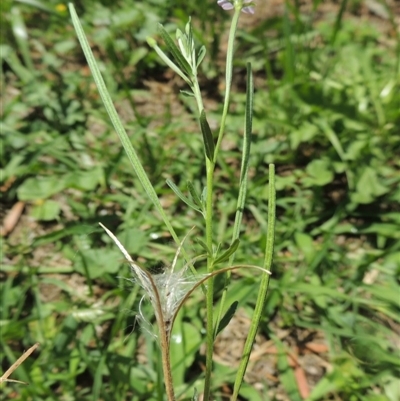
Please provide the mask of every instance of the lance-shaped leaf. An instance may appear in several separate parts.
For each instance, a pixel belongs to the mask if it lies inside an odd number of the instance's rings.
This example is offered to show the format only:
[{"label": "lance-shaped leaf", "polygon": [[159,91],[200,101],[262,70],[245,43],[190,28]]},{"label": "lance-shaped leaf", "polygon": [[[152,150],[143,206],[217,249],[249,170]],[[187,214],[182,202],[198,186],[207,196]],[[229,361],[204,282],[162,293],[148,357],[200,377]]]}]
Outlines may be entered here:
[{"label": "lance-shaped leaf", "polygon": [[200,208],[203,209],[204,204],[203,203],[194,186],[192,182],[191,181],[187,181],[187,186],[190,194],[193,199],[194,203]]},{"label": "lance-shaped leaf", "polygon": [[193,202],[180,191],[180,190],[171,180],[167,179],[166,182],[167,184],[181,200],[185,203],[190,207],[195,210],[201,213],[202,213],[202,210]]},{"label": "lance-shaped leaf", "polygon": [[230,256],[234,254],[238,247],[240,242],[239,239],[236,239],[229,247],[225,252],[214,261],[214,265],[224,262],[230,258]]},{"label": "lance-shaped leaf", "polygon": [[207,158],[211,161],[212,161],[214,157],[215,147],[213,135],[207,120],[206,115],[204,109],[203,109],[200,115],[200,124],[203,136],[205,151]]},{"label": "lance-shaped leaf", "polygon": [[179,67],[179,66],[174,63],[158,46],[156,42],[153,38],[147,38],[147,43],[148,41],[149,46],[153,48],[159,56],[165,63],[168,66],[180,76],[189,86],[192,85],[191,79],[187,76],[185,74]]},{"label": "lance-shaped leaf", "polygon": [[216,334],[217,335],[228,325],[235,313],[237,309],[238,303],[238,301],[234,301],[228,309],[227,311],[220,321],[217,329]]},{"label": "lance-shaped leaf", "polygon": [[160,31],[160,33],[169,51],[170,51],[179,67],[190,77],[192,76],[192,69],[191,67],[185,58],[181,53],[181,51],[175,43],[174,41],[162,25],[159,25]]},{"label": "lance-shaped leaf", "polygon": [[77,15],[73,4],[69,2],[69,8],[73,24],[84,53],[104,104],[111,121],[119,137],[127,155],[140,181],[148,196],[163,219],[168,229],[176,243],[180,243],[179,239],[173,228],[170,220],[162,206],[155,190],[151,183],[141,162],[129,138],[121,120],[119,117],[108,91],[86,37]]},{"label": "lance-shaped leaf", "polygon": [[[239,392],[249,360],[251,351],[258,327],[262,316],[269,283],[269,275],[263,275],[261,282],[260,287],[255,306],[249,333],[246,340],[242,355],[241,361],[235,379],[233,394],[230,400],[234,401],[238,399]],[[274,245],[275,220],[276,206],[275,175],[275,166],[270,163],[269,168],[268,201],[268,212],[267,237],[265,255],[263,268],[266,269],[263,271],[269,271],[272,265]]]},{"label": "lance-shaped leaf", "polygon": [[195,387],[194,389],[194,393],[192,399],[192,401],[198,401],[197,389]]},{"label": "lance-shaped leaf", "polygon": [[212,254],[212,253],[211,249],[209,249],[205,242],[198,238],[195,239],[198,244],[205,250],[208,256],[211,256]]},{"label": "lance-shaped leaf", "polygon": [[180,92],[183,96],[188,97],[193,97],[191,98],[195,97],[194,93],[190,91],[182,90],[180,90]]},{"label": "lance-shaped leaf", "polygon": [[197,55],[196,65],[197,69],[203,60],[206,54],[206,49],[204,45],[202,46],[201,46]]},{"label": "lance-shaped leaf", "polygon": [[[238,195],[235,218],[232,235],[232,243],[239,237],[245,203],[247,191],[249,161],[252,130],[252,118],[253,96],[254,91],[251,64],[247,64],[247,81],[246,102],[245,125],[243,143],[242,159],[240,177],[239,195]],[[216,321],[218,322],[225,308],[224,304],[226,299],[227,290],[230,279],[230,274],[228,273],[226,278],[225,289],[222,294],[220,305],[220,310]],[[234,252],[230,255],[229,264],[233,264],[235,255]]]}]

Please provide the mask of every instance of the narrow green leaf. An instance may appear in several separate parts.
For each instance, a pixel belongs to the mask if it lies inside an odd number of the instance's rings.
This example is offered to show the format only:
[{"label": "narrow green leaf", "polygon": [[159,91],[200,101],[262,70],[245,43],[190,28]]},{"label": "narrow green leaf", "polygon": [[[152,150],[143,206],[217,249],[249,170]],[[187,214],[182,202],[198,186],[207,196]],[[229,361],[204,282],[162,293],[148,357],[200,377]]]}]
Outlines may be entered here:
[{"label": "narrow green leaf", "polygon": [[191,17],[189,17],[189,19],[185,27],[185,32],[188,38],[188,43],[192,43],[193,41],[193,34],[191,22]]},{"label": "narrow green leaf", "polygon": [[[239,237],[240,230],[240,225],[241,225],[247,192],[248,175],[249,165],[252,134],[253,104],[254,88],[251,64],[247,63],[247,79],[246,102],[245,121],[243,145],[239,192],[236,210],[236,212],[233,233],[233,240]],[[230,262],[231,265],[233,263],[233,259]]]},{"label": "narrow green leaf", "polygon": [[194,389],[194,393],[192,399],[192,401],[198,401],[197,389],[195,387]]},{"label": "narrow green leaf", "polygon": [[15,6],[11,8],[11,25],[14,36],[18,45],[18,48],[21,54],[25,64],[25,67],[34,75],[35,70],[31,56],[31,52],[29,48],[29,38],[28,31],[23,18],[21,14],[20,7]]},{"label": "narrow green leaf", "polygon": [[69,2],[69,8],[73,24],[83,51],[87,60],[89,66],[103,102],[113,125],[119,137],[127,155],[144,189],[163,219],[175,242],[179,245],[181,242],[176,234],[168,217],[162,207],[154,188],[151,183],[136,153],[114,106],[103,79],[97,64],[77,15],[73,4]]},{"label": "narrow green leaf", "polygon": [[325,134],[327,138],[345,165],[346,167],[345,172],[347,179],[349,188],[354,190],[355,184],[354,179],[354,175],[348,165],[346,153],[344,151],[341,143],[338,136],[335,132],[325,120],[321,118],[319,118],[314,121],[322,130]]},{"label": "narrow green leaf", "polygon": [[196,65],[197,69],[203,60],[206,54],[206,49],[204,45],[202,46],[201,46],[197,55]]},{"label": "narrow green leaf", "polygon": [[207,187],[206,185],[203,189],[201,196],[201,202],[204,206],[206,204],[207,192]]},{"label": "narrow green leaf", "polygon": [[106,353],[104,353],[97,362],[95,366],[96,366],[94,376],[94,380],[92,390],[92,401],[96,401],[103,397],[101,397],[101,393],[103,385],[103,378],[105,373],[106,367]]},{"label": "narrow green leaf", "polygon": [[207,158],[211,161],[212,161],[214,156],[215,146],[212,132],[208,123],[204,109],[203,109],[200,115],[200,124],[203,136],[205,151]]},{"label": "narrow green leaf", "polygon": [[[243,145],[239,192],[237,202],[235,218],[232,236],[232,243],[239,237],[247,191],[247,185],[251,142],[252,128],[253,97],[254,89],[251,65],[249,62],[247,68],[247,80],[246,103],[245,121]],[[220,308],[217,323],[221,317],[227,293],[225,289],[221,298]],[[230,272],[229,271],[226,276],[225,287],[227,289],[230,281]],[[234,261],[234,251],[230,256],[229,265],[232,265]]]},{"label": "narrow green leaf", "polygon": [[60,18],[62,18],[63,17],[59,14],[61,13],[56,10],[56,7],[48,7],[45,3],[47,2],[35,0],[19,0],[18,3],[20,3],[34,7],[40,10],[44,11]]},{"label": "narrow green leaf", "polygon": [[192,182],[188,180],[187,182],[187,186],[190,194],[193,199],[194,203],[200,208],[202,209],[203,208],[203,204],[202,200],[198,194]]},{"label": "narrow green leaf", "polygon": [[[238,371],[236,375],[233,394],[231,400],[233,401],[237,400],[239,392],[249,360],[254,340],[256,335],[260,320],[262,315],[266,297],[270,278],[269,274],[262,274],[261,283],[253,315],[250,329],[247,337]],[[268,201],[268,213],[267,236],[265,255],[263,268],[269,272],[272,265],[274,246],[275,217],[276,203],[275,176],[275,166],[270,163],[269,168]]]},{"label": "narrow green leaf", "polygon": [[201,209],[198,208],[194,202],[193,202],[180,191],[180,190],[171,180],[167,179],[166,182],[167,184],[182,201],[190,207],[195,210],[201,213],[202,213]]},{"label": "narrow green leaf", "polygon": [[[22,83],[26,84],[34,80],[34,73],[24,66],[22,62],[18,56],[16,51],[9,46],[4,44],[0,44],[0,53],[4,61],[6,61],[9,66],[22,82]],[[4,125],[1,130],[4,130]],[[4,175],[3,178],[4,180]]]},{"label": "narrow green leaf", "polygon": [[153,38],[147,38],[147,41],[150,47],[151,47],[155,50],[158,55],[165,63],[168,66],[175,72],[189,85],[193,84],[192,83],[191,81],[179,67],[161,50],[158,46],[156,42]]},{"label": "narrow green leaf", "polygon": [[198,238],[195,239],[198,244],[206,251],[207,255],[212,255],[211,249],[209,249],[205,242]]},{"label": "narrow green leaf", "polygon": [[233,255],[236,251],[239,245],[240,241],[239,239],[235,239],[234,241],[224,253],[215,260],[214,265],[224,262],[229,259],[231,255]]},{"label": "narrow green leaf", "polygon": [[235,313],[237,309],[238,303],[238,301],[234,301],[228,309],[227,311],[220,321],[217,329],[216,334],[217,335],[228,325]]},{"label": "narrow green leaf", "polygon": [[171,37],[162,25],[161,24],[159,25],[160,33],[168,49],[171,53],[174,58],[175,61],[179,66],[187,75],[190,78],[192,75],[192,68],[182,54],[180,50]]},{"label": "narrow green leaf", "polygon": [[194,92],[184,90],[180,90],[180,92],[183,96],[190,97],[194,97],[196,96],[192,93]]},{"label": "narrow green leaf", "polygon": [[185,27],[185,31],[187,39],[187,52],[189,56],[190,54],[190,60],[191,66],[194,66],[195,58],[194,48],[193,29],[192,31],[191,17],[189,17],[189,19]]},{"label": "narrow green leaf", "polygon": [[287,354],[284,344],[278,338],[274,336],[274,341],[278,351],[278,369],[280,374],[279,376],[281,381],[288,396],[291,401],[302,401],[302,397],[300,395],[297,387],[296,380],[293,369],[289,366]]}]

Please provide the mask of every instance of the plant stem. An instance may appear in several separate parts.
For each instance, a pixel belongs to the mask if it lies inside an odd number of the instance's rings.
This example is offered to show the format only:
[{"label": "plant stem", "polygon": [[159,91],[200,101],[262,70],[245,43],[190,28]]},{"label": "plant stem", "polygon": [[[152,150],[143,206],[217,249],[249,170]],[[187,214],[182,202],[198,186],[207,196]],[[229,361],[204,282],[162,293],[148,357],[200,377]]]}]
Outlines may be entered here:
[{"label": "plant stem", "polygon": [[[210,396],[212,366],[214,337],[213,308],[214,284],[214,279],[212,276],[208,281],[206,297],[206,321],[207,319],[206,328],[206,366],[204,392],[204,400],[208,401]],[[207,169],[207,188],[206,211],[206,215],[205,219],[206,223],[206,245],[212,252],[213,238],[212,220],[213,216],[213,176],[215,164],[212,160],[206,159]],[[207,273],[213,273],[213,254],[207,256]]]},{"label": "plant stem", "polygon": [[[204,392],[204,400],[209,400],[211,384],[212,362],[214,337],[213,306],[214,284],[214,278],[210,277],[207,287],[206,296],[206,366]],[[205,213],[205,218],[206,232],[205,232],[207,248],[212,252],[213,246],[213,196],[214,176],[215,162],[205,156],[206,162],[206,187],[207,191]],[[199,112],[200,114],[203,110],[203,104],[200,90],[197,79],[196,79],[193,85],[192,89],[196,99]],[[207,254],[207,272],[212,274],[213,268],[213,254]]]},{"label": "plant stem", "polygon": [[159,332],[160,337],[160,341],[162,357],[162,364],[165,383],[165,386],[167,398],[168,401],[175,401],[175,396],[174,392],[172,375],[171,371],[170,352],[169,333],[165,330],[161,330],[161,326]]},{"label": "plant stem", "polygon": [[[205,215],[206,231],[206,243],[208,248],[212,251],[213,239],[212,221],[213,215],[213,197],[214,175],[215,166],[220,146],[225,129],[226,120],[229,108],[230,91],[232,80],[232,69],[233,49],[238,20],[240,15],[240,9],[236,9],[232,21],[229,35],[226,65],[226,84],[224,104],[220,128],[219,132],[213,160],[206,158],[207,182],[206,216]],[[210,401],[211,381],[213,350],[215,335],[213,314],[214,314],[213,306],[214,296],[214,279],[212,276],[208,281],[206,299],[206,312],[207,317],[206,332],[206,365],[204,391],[204,401]],[[209,255],[207,259],[207,272],[212,273],[214,268],[213,263],[213,255]]]},{"label": "plant stem", "polygon": [[230,94],[232,79],[233,64],[234,42],[236,34],[237,26],[241,10],[236,8],[232,21],[230,29],[228,43],[226,61],[226,83],[224,103],[223,112],[221,118],[221,123],[216,146],[215,149],[214,164],[218,155],[218,154],[222,139],[225,129],[226,120],[229,108]]}]

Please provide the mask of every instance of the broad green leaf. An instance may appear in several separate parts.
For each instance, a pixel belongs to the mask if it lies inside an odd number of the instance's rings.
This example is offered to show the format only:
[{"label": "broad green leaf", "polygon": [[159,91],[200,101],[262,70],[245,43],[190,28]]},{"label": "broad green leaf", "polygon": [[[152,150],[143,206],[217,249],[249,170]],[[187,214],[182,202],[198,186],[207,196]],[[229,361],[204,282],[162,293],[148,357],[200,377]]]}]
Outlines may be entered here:
[{"label": "broad green leaf", "polygon": [[94,168],[89,170],[79,170],[69,174],[66,178],[68,183],[68,187],[72,188],[76,188],[83,191],[93,191],[97,186],[101,185],[104,181],[104,173],[103,169],[99,167]]},{"label": "broad green leaf", "polygon": [[197,328],[189,322],[182,320],[183,316],[180,312],[174,323],[174,327],[172,331],[171,342],[171,363],[174,371],[172,371],[175,385],[180,385],[185,383],[185,375],[189,367],[192,366],[199,348],[202,342],[202,336]]},{"label": "broad green leaf", "polygon": [[58,218],[60,213],[60,203],[52,200],[45,200],[45,201],[34,206],[31,212],[32,217],[33,217],[38,220],[45,221],[50,221],[54,220]]},{"label": "broad green leaf", "polygon": [[78,257],[74,266],[76,271],[83,275],[88,276],[89,279],[95,279],[100,277],[105,274],[110,274],[117,275],[121,267],[121,254],[115,249],[96,249],[81,250],[79,253],[80,259]]},{"label": "broad green leaf", "polygon": [[308,177],[305,177],[303,181],[305,185],[310,186],[315,186],[313,185],[321,186],[325,185],[333,181],[334,177],[334,174],[329,160],[325,159],[315,159],[308,164],[306,168],[306,172],[308,173]]},{"label": "broad green leaf", "polygon": [[140,254],[142,250],[146,247],[149,242],[149,236],[147,232],[140,229],[140,228],[128,227],[118,233],[118,237],[121,242],[130,254]]},{"label": "broad green leaf", "polygon": [[311,263],[315,256],[316,251],[317,249],[311,236],[308,234],[301,232],[296,232],[295,235],[295,240],[297,245],[300,250],[304,255],[307,263]]},{"label": "broad green leaf", "polygon": [[68,185],[67,177],[61,176],[51,175],[53,176],[39,177],[35,177],[29,178],[22,183],[19,187],[17,191],[18,196],[19,200],[26,201],[31,201],[35,200],[46,199],[64,190]]},{"label": "broad green leaf", "polygon": [[388,192],[389,188],[382,185],[382,181],[379,177],[376,171],[371,167],[365,167],[365,168],[358,180],[356,184],[356,192],[351,195],[352,200],[357,203],[366,204],[370,203],[378,197]]},{"label": "broad green leaf", "polygon": [[311,141],[318,134],[319,130],[317,126],[311,123],[306,121],[297,129],[292,130],[290,134],[290,139],[291,149],[297,149],[300,144],[300,143],[305,142]]}]

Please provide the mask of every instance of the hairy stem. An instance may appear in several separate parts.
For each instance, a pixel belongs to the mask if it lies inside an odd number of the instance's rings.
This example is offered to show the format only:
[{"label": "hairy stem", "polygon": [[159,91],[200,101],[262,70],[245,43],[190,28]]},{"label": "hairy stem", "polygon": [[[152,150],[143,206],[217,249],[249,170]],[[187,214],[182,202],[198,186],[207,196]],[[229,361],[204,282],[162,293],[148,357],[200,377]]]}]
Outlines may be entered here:
[{"label": "hairy stem", "polygon": [[172,374],[171,370],[170,353],[169,333],[165,330],[160,330],[160,340],[162,359],[162,364],[164,376],[166,393],[168,401],[175,401],[175,396],[174,392]]},{"label": "hairy stem", "polygon": [[228,113],[229,107],[231,86],[232,80],[233,61],[234,47],[234,41],[235,39],[237,26],[240,14],[240,9],[235,9],[235,12],[232,21],[230,29],[228,43],[226,61],[226,83],[224,103],[223,111],[221,119],[221,123],[218,136],[217,143],[215,149],[214,162],[216,161],[223,136],[225,130],[226,120]]},{"label": "hairy stem", "polygon": [[[211,380],[213,352],[214,336],[213,309],[214,279],[212,276],[208,281],[206,297],[206,313],[207,317],[206,332],[206,368],[205,375],[204,400],[209,400],[210,396]],[[205,218],[206,222],[206,244],[209,250],[212,252],[213,240],[213,231],[212,227],[213,211],[213,176],[215,165],[211,160],[207,159],[207,189],[206,210],[206,214]],[[207,256],[207,273],[213,273],[213,254]]]}]

